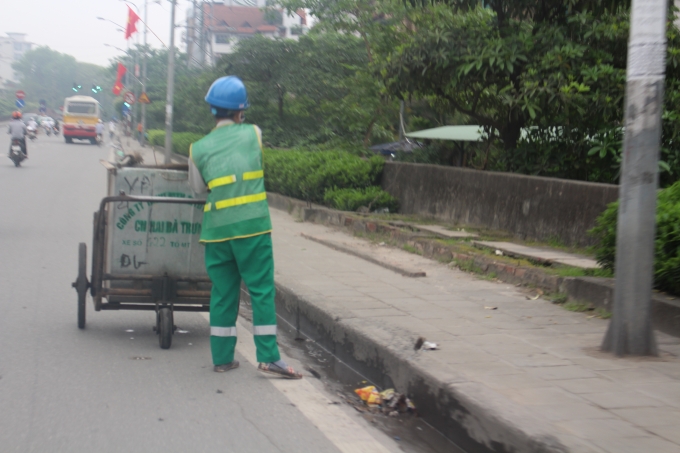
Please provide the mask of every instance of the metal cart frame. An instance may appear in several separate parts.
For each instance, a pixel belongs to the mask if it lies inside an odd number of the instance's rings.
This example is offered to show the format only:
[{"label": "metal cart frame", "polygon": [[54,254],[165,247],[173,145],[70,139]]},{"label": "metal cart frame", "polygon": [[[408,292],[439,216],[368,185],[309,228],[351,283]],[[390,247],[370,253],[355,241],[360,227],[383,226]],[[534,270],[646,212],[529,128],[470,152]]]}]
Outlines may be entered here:
[{"label": "metal cart frame", "polygon": [[[89,281],[86,274],[87,262],[87,248],[85,243],[79,243],[78,268],[78,276],[72,286],[76,289],[78,296],[78,327],[84,329],[86,321],[86,297],[88,289],[92,297],[95,311],[108,310],[152,310],[156,312],[156,325],[154,329],[159,336],[160,347],[164,349],[170,348],[174,331],[174,311],[209,312],[211,283],[209,277],[184,277],[176,275],[145,275],[141,274],[129,275],[117,275],[104,272],[107,259],[107,221],[108,207],[111,203],[122,202],[132,202],[204,205],[205,200],[181,198],[146,196],[130,196],[123,192],[116,196],[108,196],[102,199],[98,211],[94,213],[93,243],[91,276]],[[112,287],[111,282],[116,282],[119,287]],[[121,284],[127,287],[120,288]]]}]

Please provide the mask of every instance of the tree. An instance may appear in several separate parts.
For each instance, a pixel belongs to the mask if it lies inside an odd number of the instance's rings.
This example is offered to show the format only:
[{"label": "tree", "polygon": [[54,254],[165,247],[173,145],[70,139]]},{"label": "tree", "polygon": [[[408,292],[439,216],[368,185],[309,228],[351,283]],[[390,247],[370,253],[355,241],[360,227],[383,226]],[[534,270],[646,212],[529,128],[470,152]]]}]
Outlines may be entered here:
[{"label": "tree", "polygon": [[13,64],[13,68],[20,75],[20,86],[26,92],[28,105],[37,105],[39,100],[45,100],[49,108],[56,109],[63,104],[64,98],[75,94],[72,89],[75,82],[83,86],[83,90],[77,94],[90,95],[89,87],[94,83],[102,84],[106,76],[104,68],[96,65],[79,62],[72,56],[60,53],[45,46],[41,46],[26,52],[21,59]]},{"label": "tree", "polygon": [[240,42],[234,53],[224,57],[220,64],[221,72],[239,76],[247,85],[252,106],[248,113],[249,118],[263,128],[266,141],[276,146],[292,146],[323,143],[328,141],[370,144],[375,139],[394,135],[395,115],[389,116],[390,108],[395,111],[395,105],[387,107],[376,79],[367,76],[368,59],[363,41],[352,35],[330,32],[326,33],[313,33],[300,37],[299,41],[255,37]]},{"label": "tree", "polygon": [[[402,26],[390,28],[392,42],[400,43],[379,57],[388,90],[400,97],[429,98],[441,108],[466,115],[470,123],[483,125],[492,138],[497,133],[503,150],[497,153],[497,169],[569,178],[614,182],[618,179],[621,151],[621,134],[629,18],[627,1],[504,0],[486,2],[451,0],[445,1],[409,0],[410,8],[402,20]],[[679,118],[672,90],[666,98],[664,153],[667,157],[666,171],[678,173],[680,166],[675,166],[680,154],[672,118]],[[677,29],[669,23],[668,83],[675,85],[678,75],[678,44]]]}]

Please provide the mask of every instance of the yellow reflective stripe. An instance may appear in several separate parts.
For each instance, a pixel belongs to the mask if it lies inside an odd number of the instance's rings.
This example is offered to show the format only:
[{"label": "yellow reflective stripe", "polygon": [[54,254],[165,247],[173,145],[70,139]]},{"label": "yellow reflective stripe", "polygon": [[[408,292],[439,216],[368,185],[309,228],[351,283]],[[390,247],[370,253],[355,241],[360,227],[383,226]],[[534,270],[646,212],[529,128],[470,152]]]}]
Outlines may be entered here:
[{"label": "yellow reflective stripe", "polygon": [[208,188],[210,189],[214,189],[212,188],[230,184],[237,182],[236,181],[236,175],[228,175],[230,176],[226,176],[214,179],[209,182],[208,183]]},{"label": "yellow reflective stripe", "polygon": [[204,205],[204,212],[207,212],[211,210],[211,204],[212,203],[208,202]]},{"label": "yellow reflective stripe", "polygon": [[264,174],[263,170],[258,170],[260,171],[255,171],[247,172],[243,173],[243,180],[251,180],[256,179],[263,178]]},{"label": "yellow reflective stripe", "polygon": [[[257,202],[261,201],[266,200],[266,192],[256,194],[238,197],[222,200],[218,201],[214,203],[214,209],[217,210],[240,205]],[[212,207],[210,203],[206,203],[204,210],[206,212],[210,211]]]}]

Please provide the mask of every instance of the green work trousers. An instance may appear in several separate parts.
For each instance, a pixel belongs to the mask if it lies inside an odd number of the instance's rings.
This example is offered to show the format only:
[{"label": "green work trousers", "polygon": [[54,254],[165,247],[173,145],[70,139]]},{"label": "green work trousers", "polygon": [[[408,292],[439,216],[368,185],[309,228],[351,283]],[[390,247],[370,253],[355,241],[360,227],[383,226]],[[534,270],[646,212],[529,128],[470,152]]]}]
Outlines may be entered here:
[{"label": "green work trousers", "polygon": [[236,324],[239,308],[241,281],[245,282],[250,295],[253,312],[253,331],[257,353],[257,361],[266,363],[277,361],[280,357],[276,337],[276,319],[273,252],[271,233],[219,242],[206,242],[205,255],[206,268],[212,283],[210,310],[211,340],[211,351],[214,365],[222,365],[233,361],[236,343]]}]

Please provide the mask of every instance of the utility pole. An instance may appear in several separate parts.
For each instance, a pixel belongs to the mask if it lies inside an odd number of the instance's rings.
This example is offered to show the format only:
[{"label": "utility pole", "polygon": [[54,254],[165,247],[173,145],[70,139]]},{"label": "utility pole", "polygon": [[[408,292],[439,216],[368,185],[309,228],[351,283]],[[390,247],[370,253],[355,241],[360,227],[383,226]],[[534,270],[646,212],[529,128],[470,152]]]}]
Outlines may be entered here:
[{"label": "utility pole", "polygon": [[661,132],[661,117],[663,105],[666,50],[666,16],[668,7],[667,0],[633,0],[631,7],[631,20],[628,52],[624,143],[617,230],[613,316],[602,344],[602,349],[620,355],[659,355],[651,323],[651,301],[653,281],[655,225],[658,178],[658,162]]},{"label": "utility pole", "polygon": [[165,165],[171,164],[172,142],[173,118],[174,77],[174,54],[175,50],[174,46],[175,24],[175,18],[176,0],[171,0],[171,16],[170,37],[170,41],[168,57],[168,70],[167,83],[166,106],[166,119],[165,124],[166,128],[165,145]]},{"label": "utility pole", "polygon": [[198,35],[199,59],[201,65],[205,65],[205,59],[204,38],[205,40],[204,33],[205,23],[204,10],[205,6],[203,1],[200,1],[199,6],[200,4],[200,17]]},{"label": "utility pole", "polygon": [[[148,19],[147,13],[148,7],[148,0],[145,0],[144,5],[144,20],[143,47],[142,76],[141,84],[142,88],[142,93],[146,93],[147,69],[147,33],[148,29],[147,25]],[[146,125],[146,103],[142,103],[141,107],[141,111],[142,135],[140,139],[141,146],[144,146],[146,142],[145,143]]]}]

